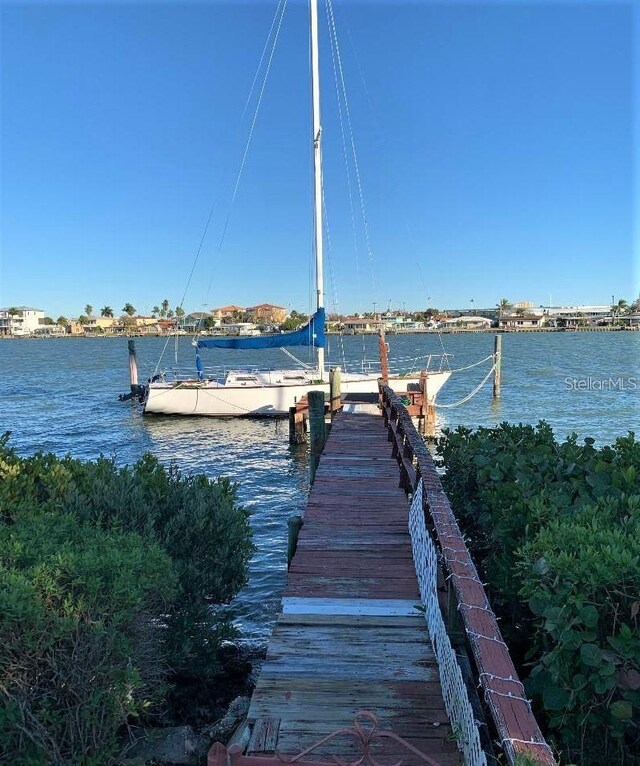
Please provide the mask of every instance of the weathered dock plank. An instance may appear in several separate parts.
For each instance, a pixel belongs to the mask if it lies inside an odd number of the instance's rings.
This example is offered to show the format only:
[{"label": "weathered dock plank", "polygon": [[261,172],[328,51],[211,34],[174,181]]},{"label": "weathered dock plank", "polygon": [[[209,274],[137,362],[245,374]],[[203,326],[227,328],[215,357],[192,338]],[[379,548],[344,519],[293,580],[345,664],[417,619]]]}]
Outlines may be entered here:
[{"label": "weathered dock plank", "polygon": [[[249,711],[248,722],[257,725],[259,736],[252,737],[249,754],[273,753],[273,721],[277,721],[277,753],[294,756],[338,730],[351,727],[359,711],[369,710],[377,717],[379,729],[388,729],[443,766],[462,763],[444,707],[436,659],[422,614],[407,522],[408,510],[406,495],[399,485],[398,468],[379,415],[349,413],[336,416],[315,476],[295,554],[290,567],[279,615]],[[356,758],[362,755],[362,746],[352,734],[342,733],[309,754],[307,759]],[[407,766],[425,763],[397,741],[385,737],[372,742],[372,754],[399,759]],[[265,745],[265,728],[269,733],[269,751]]]}]

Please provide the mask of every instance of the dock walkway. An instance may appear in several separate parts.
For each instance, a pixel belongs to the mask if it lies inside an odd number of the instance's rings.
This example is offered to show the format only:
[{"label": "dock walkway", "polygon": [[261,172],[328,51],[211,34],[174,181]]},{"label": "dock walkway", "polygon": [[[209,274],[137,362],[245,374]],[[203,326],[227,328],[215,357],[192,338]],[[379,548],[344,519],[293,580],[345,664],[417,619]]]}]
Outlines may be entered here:
[{"label": "dock walkway", "polygon": [[[348,406],[349,412],[336,416],[309,497],[296,552],[291,565],[279,615],[248,714],[252,733],[247,755],[297,755],[339,729],[352,727],[358,711],[366,710],[377,716],[377,730],[389,730],[429,758],[419,758],[393,737],[381,736],[370,742],[372,754],[400,757],[405,765],[435,763],[445,766],[462,763],[444,706],[435,656],[422,611],[408,528],[408,504],[404,490],[400,488],[398,467],[379,414],[370,414],[372,407]],[[328,761],[333,755],[353,760],[363,755],[363,745],[353,733],[333,737],[308,755],[310,759]],[[359,724],[371,728],[371,719],[363,719]]]}]

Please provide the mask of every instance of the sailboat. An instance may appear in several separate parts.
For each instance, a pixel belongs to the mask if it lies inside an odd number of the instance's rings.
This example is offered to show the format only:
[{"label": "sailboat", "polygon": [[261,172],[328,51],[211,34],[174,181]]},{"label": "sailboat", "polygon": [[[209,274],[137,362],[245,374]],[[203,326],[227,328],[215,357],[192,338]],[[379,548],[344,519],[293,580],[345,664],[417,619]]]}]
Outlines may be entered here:
[{"label": "sailboat", "polygon": [[[325,326],[322,211],[323,199],[319,65],[317,0],[309,0],[309,13],[311,52],[312,136],[314,179],[314,233],[316,308],[308,323],[296,331],[273,336],[232,338],[194,338],[196,374],[187,378],[168,380],[164,375],[154,376],[147,386],[144,402],[144,413],[229,417],[234,416],[284,416],[311,389],[329,392],[329,382],[325,362]],[[277,369],[273,370],[240,369],[228,371],[220,376],[207,374],[200,355],[202,349],[231,349],[243,350],[293,347],[298,346],[315,347],[316,363],[314,368]],[[341,387],[344,394],[377,394],[379,376],[377,372],[357,373],[341,372]],[[452,373],[444,368],[433,372],[427,372],[426,393],[428,402],[433,403],[439,390]],[[412,375],[388,376],[391,388],[399,384],[402,391],[420,383],[420,371]]]}]

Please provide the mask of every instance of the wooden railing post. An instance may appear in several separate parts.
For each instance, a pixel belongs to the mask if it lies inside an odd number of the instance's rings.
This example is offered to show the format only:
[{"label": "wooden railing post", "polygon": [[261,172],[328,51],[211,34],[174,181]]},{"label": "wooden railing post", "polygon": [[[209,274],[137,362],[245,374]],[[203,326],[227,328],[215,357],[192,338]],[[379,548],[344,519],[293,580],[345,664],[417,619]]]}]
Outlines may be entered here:
[{"label": "wooden railing post", "polygon": [[388,360],[388,347],[385,338],[384,328],[379,330],[378,341],[381,366],[381,378],[384,386],[388,386],[389,369]]},{"label": "wooden railing post", "polygon": [[330,413],[332,418],[334,413],[340,410],[342,406],[341,399],[341,368],[338,365],[330,370],[329,378],[330,384]]}]

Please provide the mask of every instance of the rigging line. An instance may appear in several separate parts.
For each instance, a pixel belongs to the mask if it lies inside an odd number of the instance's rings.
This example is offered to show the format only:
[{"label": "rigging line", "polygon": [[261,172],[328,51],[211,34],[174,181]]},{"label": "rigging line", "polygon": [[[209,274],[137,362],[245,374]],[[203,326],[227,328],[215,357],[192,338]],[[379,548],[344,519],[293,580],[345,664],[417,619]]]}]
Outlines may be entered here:
[{"label": "rigging line", "polygon": [[164,355],[166,351],[168,345],[171,338],[171,334],[168,334],[165,343],[163,347],[159,358],[154,369],[153,378],[157,374]]},{"label": "rigging line", "polygon": [[[351,46],[358,71],[369,106],[372,119],[378,130],[380,136],[384,139],[384,132],[377,117],[373,102],[368,88],[366,82],[359,57],[353,39],[349,25],[345,14],[341,12],[342,20],[344,23]],[[426,282],[419,259],[416,258],[420,279],[422,283],[423,291],[427,289]],[[438,337],[443,353],[446,353],[442,335],[438,327]],[[412,232],[410,230],[408,222],[405,219],[405,225],[410,239],[415,242]]]},{"label": "rigging line", "polygon": [[281,5],[284,0],[279,0],[263,49],[248,95],[242,112],[240,120],[243,120],[250,103],[254,90],[265,56],[276,22]]},{"label": "rigging line", "polygon": [[371,246],[362,185],[351,118],[341,57],[333,11],[333,6],[331,0],[327,0],[327,5],[328,13],[335,40],[336,50],[336,56],[340,78],[341,85],[345,103],[345,112],[347,119],[355,172],[362,215],[366,246],[369,260],[374,297],[377,291],[375,273],[373,266],[373,255]]},{"label": "rigging line", "polygon": [[[222,249],[223,245],[242,176],[252,140],[257,119],[268,79],[284,16],[287,4],[287,0],[283,0],[282,9],[273,42],[260,92],[247,139],[231,199],[218,248],[218,254]],[[207,303],[214,275],[212,271],[205,298],[205,303]]]},{"label": "rigging line", "polygon": [[313,366],[305,363],[284,347],[283,346],[280,350],[287,356],[299,364],[303,368],[308,370],[313,369]]},{"label": "rigging line", "polygon": [[[418,267],[418,272],[420,280],[422,283],[423,290],[427,295],[427,286],[422,269],[421,261],[416,256],[416,263]],[[445,347],[440,327],[436,327],[438,338],[444,357],[444,362],[448,365],[447,353]],[[405,220],[405,226],[412,245],[415,249],[415,240],[407,220]]]},{"label": "rigging line", "polygon": [[375,111],[373,101],[366,83],[361,64],[358,54],[345,13],[338,4],[338,12],[341,17],[342,22],[347,31],[347,33],[358,71],[363,88],[369,107],[372,119],[380,135],[383,135],[382,128]]},{"label": "rigging line", "polygon": [[[212,219],[215,206],[215,201],[211,206],[195,256],[189,274],[187,281],[179,306],[182,308],[192,280]],[[282,3],[286,4],[287,0],[279,0],[279,2],[263,50],[242,114],[241,119],[243,119],[254,89],[256,81],[262,65],[267,47],[272,34],[276,19]],[[158,362],[158,367],[167,348],[168,342],[164,347],[160,358]],[[177,331],[176,334],[176,341],[175,356],[177,364]],[[284,13],[284,7],[281,16],[280,24]],[[210,288],[212,279],[210,280],[209,287]]]},{"label": "rigging line", "polygon": [[489,360],[494,359],[494,354],[491,354],[479,361],[457,369],[449,370],[454,373],[465,371],[471,369],[480,365],[488,361]]},{"label": "rigging line", "polygon": [[[327,208],[325,196],[324,185],[322,191],[322,201],[324,228],[326,232],[327,244],[328,266],[330,282],[330,287],[333,298],[334,310],[337,314],[339,305],[337,289],[333,266],[333,256],[332,243]],[[346,359],[344,347],[344,340],[341,332],[339,336],[342,355],[342,369],[346,371]]]},{"label": "rigging line", "polygon": [[437,406],[441,408],[453,408],[461,405],[465,403],[478,393],[488,380],[494,370],[496,365],[494,363],[480,383],[466,396],[456,402],[443,404],[439,403]]},{"label": "rigging line", "polygon": [[355,220],[355,215],[353,199],[353,192],[345,132],[344,125],[342,101],[338,79],[336,62],[334,34],[330,24],[329,25],[329,32],[330,48],[337,104],[341,137],[341,142],[344,160],[349,202],[355,257],[358,305],[363,306],[362,295],[362,283],[360,271],[360,265],[358,239]]}]

